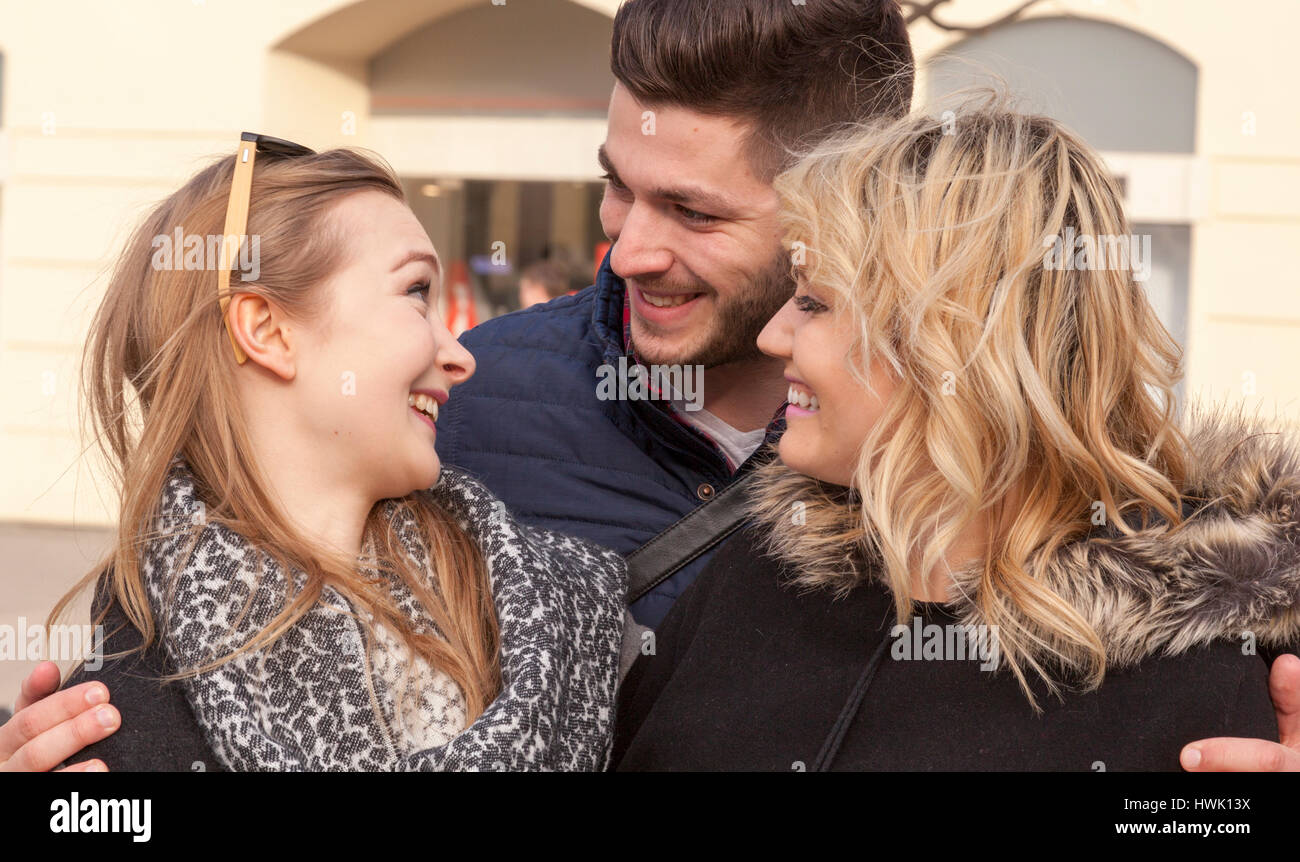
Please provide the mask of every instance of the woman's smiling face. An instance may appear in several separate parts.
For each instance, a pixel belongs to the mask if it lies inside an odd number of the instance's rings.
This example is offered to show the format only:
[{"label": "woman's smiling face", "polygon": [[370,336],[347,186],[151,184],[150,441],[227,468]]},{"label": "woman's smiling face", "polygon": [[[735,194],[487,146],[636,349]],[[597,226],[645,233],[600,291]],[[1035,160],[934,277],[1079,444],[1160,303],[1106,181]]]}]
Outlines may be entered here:
[{"label": "woman's smiling face", "polygon": [[861,385],[851,374],[853,339],[849,315],[833,311],[830,296],[801,282],[794,296],[783,306],[760,333],[757,346],[766,354],[785,361],[785,376],[790,385],[786,414],[787,428],[779,444],[780,457],[789,468],[824,481],[849,487],[862,443],[879,419],[895,388],[895,380],[882,363],[873,360],[870,371],[874,392]]},{"label": "woman's smiling face", "polygon": [[320,318],[299,331],[304,342],[294,394],[296,413],[321,452],[377,499],[402,496],[436,483],[441,467],[434,445],[436,430],[433,419],[453,388],[474,374],[475,361],[447,330],[436,309],[442,269],[424,228],[405,204],[378,191],[362,191],[341,200],[330,215],[348,246],[344,261],[325,286],[331,299]]}]

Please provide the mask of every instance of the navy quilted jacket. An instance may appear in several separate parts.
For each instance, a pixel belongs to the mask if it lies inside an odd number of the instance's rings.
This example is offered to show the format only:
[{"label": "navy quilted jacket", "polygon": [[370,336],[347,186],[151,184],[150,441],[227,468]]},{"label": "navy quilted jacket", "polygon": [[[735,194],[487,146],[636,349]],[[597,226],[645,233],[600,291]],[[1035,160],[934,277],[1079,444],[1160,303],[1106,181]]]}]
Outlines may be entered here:
[{"label": "navy quilted jacket", "polygon": [[[627,555],[735,479],[723,456],[694,430],[670,417],[661,402],[597,398],[597,369],[604,363],[615,365],[624,353],[623,332],[624,282],[611,271],[607,254],[594,285],[574,295],[487,321],[462,335],[461,341],[477,360],[477,373],[457,388],[440,412],[436,447],[442,460],[479,478],[522,522],[590,540]],[[640,623],[654,628],[711,557],[706,553],[631,607],[634,618]],[[765,457],[762,446],[740,469],[749,470]]]}]

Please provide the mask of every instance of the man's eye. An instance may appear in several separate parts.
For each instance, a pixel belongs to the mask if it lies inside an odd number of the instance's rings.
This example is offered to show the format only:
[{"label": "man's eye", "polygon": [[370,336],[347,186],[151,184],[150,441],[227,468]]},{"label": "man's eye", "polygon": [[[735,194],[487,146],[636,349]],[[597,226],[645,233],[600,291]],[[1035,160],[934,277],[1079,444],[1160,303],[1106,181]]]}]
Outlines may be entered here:
[{"label": "man's eye", "polygon": [[827,306],[808,295],[797,295],[792,298],[796,307],[799,311],[815,314],[829,310]]},{"label": "man's eye", "polygon": [[610,173],[607,172],[601,175],[601,178],[606,181],[613,190],[621,194],[626,194],[628,190],[619,180]]},{"label": "man's eye", "polygon": [[701,213],[679,205],[675,205],[678,212],[689,222],[697,224],[707,224],[716,220],[715,217]]}]

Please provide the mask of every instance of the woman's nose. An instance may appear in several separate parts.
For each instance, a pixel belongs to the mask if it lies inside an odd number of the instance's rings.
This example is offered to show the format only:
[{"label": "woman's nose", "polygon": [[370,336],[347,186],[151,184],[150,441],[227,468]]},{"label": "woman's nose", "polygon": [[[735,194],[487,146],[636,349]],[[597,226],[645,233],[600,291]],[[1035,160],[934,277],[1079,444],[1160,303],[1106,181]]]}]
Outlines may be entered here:
[{"label": "woman's nose", "polygon": [[757,345],[761,352],[772,357],[786,359],[791,358],[791,350],[793,323],[793,299],[786,302],[768,322],[758,336]]},{"label": "woman's nose", "polygon": [[439,366],[446,375],[452,385],[457,385],[466,381],[474,374],[476,367],[475,359],[469,351],[448,333],[448,337],[440,349],[438,359]]}]

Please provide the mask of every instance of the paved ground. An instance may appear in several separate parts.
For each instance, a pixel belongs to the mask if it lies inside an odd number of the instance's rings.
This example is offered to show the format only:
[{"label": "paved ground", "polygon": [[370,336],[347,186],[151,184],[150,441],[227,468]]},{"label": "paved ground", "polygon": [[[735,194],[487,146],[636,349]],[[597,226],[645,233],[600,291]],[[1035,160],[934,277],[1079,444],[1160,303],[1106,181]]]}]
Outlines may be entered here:
[{"label": "paved ground", "polygon": [[[16,639],[23,639],[25,633],[18,630],[21,616],[27,626],[41,625],[57,600],[94,566],[112,538],[112,531],[106,528],[73,528],[13,523],[0,523],[0,625],[0,639],[10,638],[9,647],[16,656],[19,651]],[[0,657],[0,709],[11,709],[18,694],[21,680],[39,662]],[[87,595],[66,617],[67,622],[82,624],[88,622],[89,600]],[[72,663],[63,663],[66,670]]]}]

